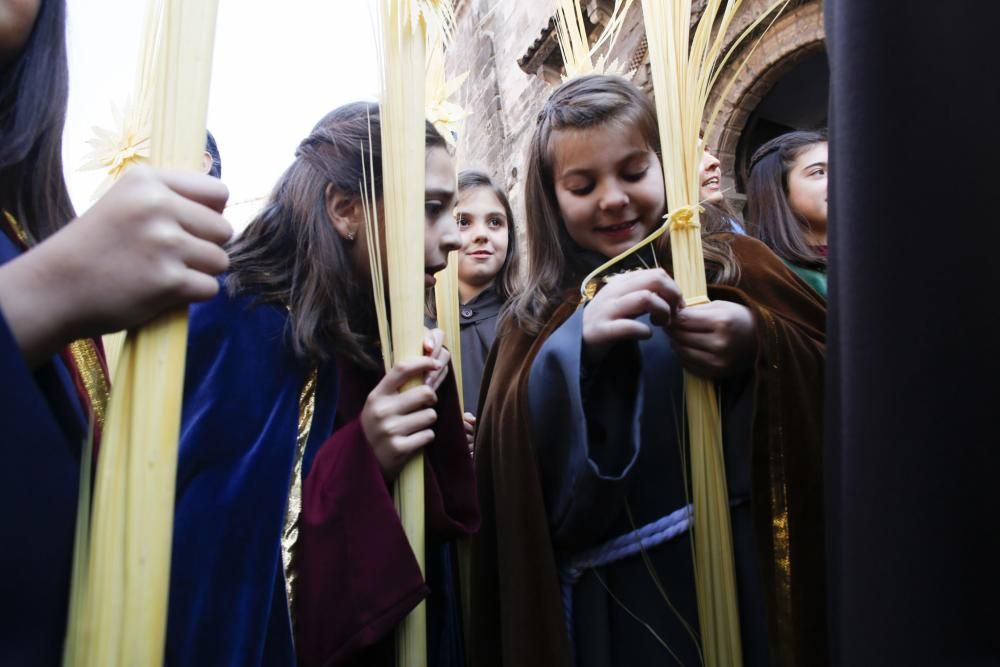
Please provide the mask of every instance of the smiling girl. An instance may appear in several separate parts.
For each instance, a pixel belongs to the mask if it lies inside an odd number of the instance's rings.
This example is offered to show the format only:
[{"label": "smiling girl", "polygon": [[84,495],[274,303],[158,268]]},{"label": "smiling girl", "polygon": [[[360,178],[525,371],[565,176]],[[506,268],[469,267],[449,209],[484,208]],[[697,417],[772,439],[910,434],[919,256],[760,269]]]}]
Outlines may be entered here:
[{"label": "smiling girl", "polygon": [[705,145],[699,167],[699,191],[700,203],[720,204],[724,202],[725,198],[721,185],[721,161]]},{"label": "smiling girl", "polygon": [[827,203],[828,147],[826,135],[820,132],[798,131],[782,135],[762,145],[752,156],[748,181],[746,217],[750,233],[767,245],[797,274],[826,299],[827,292]]},{"label": "smiling girl", "polygon": [[[529,268],[526,289],[514,299],[510,316],[501,322],[492,364],[487,370],[475,455],[484,525],[473,546],[473,658],[481,664],[582,666],[696,664],[700,661],[687,494],[682,369],[716,380],[719,386],[745,664],[821,664],[824,645],[821,485],[821,390],[803,388],[806,378],[822,386],[824,304],[759,241],[731,233],[727,223],[703,217],[702,235],[712,303],[688,308],[671,276],[669,246],[636,255],[586,303],[580,303],[580,283],[591,270],[639,242],[662,225],[667,212],[656,118],[650,101],[632,84],[616,77],[594,75],[571,79],[554,92],[539,115],[530,150],[525,187]],[[788,488],[777,507],[768,484],[779,471]],[[790,586],[775,554],[778,547],[790,556],[795,587]],[[808,580],[810,594],[790,600],[780,596]],[[775,514],[781,515],[789,540],[772,532]],[[780,641],[769,644],[769,630],[781,627]]]},{"label": "smiling girl", "polygon": [[[732,231],[742,234],[746,231],[733,212],[722,188],[722,175],[721,162],[713,153],[710,147],[703,144],[703,152],[699,167],[699,203],[702,207],[702,219],[720,218],[729,225]],[[715,228],[720,228],[716,222],[708,221]]]},{"label": "smiling girl", "polygon": [[506,194],[483,172],[465,169],[459,176],[456,216],[463,245],[458,254],[458,272],[461,309],[461,342],[464,403],[468,412],[473,413],[477,408],[481,380],[487,357],[495,339],[498,315],[516,288],[519,260],[517,239],[512,210]]}]

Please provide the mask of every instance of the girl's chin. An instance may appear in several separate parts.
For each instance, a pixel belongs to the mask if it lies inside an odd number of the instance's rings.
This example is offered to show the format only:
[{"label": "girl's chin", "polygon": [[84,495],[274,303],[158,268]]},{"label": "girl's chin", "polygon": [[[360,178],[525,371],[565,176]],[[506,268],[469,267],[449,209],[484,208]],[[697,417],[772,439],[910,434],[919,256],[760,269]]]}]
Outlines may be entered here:
[{"label": "girl's chin", "polygon": [[486,266],[482,264],[474,264],[471,266],[460,266],[459,273],[459,279],[468,282],[480,282],[484,279],[488,279],[494,277],[499,271],[499,266]]},{"label": "girl's chin", "polygon": [[648,233],[635,229],[631,235],[625,238],[617,239],[600,239],[598,251],[610,259],[628,250],[645,239]]}]

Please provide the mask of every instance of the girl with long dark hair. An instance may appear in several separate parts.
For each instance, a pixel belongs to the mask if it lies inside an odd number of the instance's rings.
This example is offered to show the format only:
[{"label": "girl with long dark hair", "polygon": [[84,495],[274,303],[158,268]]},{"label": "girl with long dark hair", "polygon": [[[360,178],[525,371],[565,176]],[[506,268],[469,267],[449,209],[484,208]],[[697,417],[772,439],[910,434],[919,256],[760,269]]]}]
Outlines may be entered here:
[{"label": "girl with long dark hair", "polygon": [[749,232],[768,246],[797,274],[825,299],[827,292],[827,200],[828,146],[826,133],[810,131],[797,131],[782,135],[763,144],[752,156],[747,184],[746,220]]},{"label": "girl with long dark hair", "polygon": [[[383,375],[361,187],[374,178],[375,204],[382,222],[382,156],[378,105],[354,102],[328,113],[299,145],[293,163],[280,178],[264,208],[228,249],[232,265],[222,294],[192,310],[178,479],[167,661],[176,664],[235,665],[295,664],[309,665],[392,664],[394,627],[429,592],[392,502],[391,485],[405,463],[418,451],[426,451],[426,502],[429,537],[428,570],[442,575],[428,584],[438,593],[451,573],[433,563],[437,546],[478,526],[478,512],[457,393],[439,331],[428,332],[424,358],[398,361]],[[425,283],[429,287],[460,239],[454,219],[455,177],[453,160],[442,137],[426,124],[425,233]],[[457,625],[431,612],[429,616],[431,663],[446,665],[463,655]],[[420,385],[400,391],[412,379]]]}]

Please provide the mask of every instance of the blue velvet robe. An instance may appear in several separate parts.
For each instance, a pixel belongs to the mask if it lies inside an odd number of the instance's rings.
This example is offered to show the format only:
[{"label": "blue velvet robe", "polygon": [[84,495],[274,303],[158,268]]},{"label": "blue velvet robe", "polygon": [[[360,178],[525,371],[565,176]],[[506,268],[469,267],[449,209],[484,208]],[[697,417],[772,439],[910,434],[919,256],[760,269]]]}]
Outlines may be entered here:
[{"label": "blue velvet robe", "polygon": [[[223,287],[216,299],[190,307],[190,326],[179,459],[166,661],[168,665],[200,666],[295,665],[295,659],[281,553],[281,539],[294,460],[301,390],[308,371],[294,356],[286,331],[287,311],[274,305],[253,305],[251,296],[228,297]],[[302,467],[304,478],[317,450],[332,429],[339,387],[336,364],[328,363],[318,370],[314,417]]]},{"label": "blue velvet robe", "polygon": [[[281,555],[281,541],[294,462],[301,390],[309,369],[296,359],[287,334],[287,310],[270,304],[253,304],[253,296],[228,296],[224,289],[214,300],[191,307],[178,477],[166,664],[199,666],[295,665],[297,660]],[[428,592],[416,565],[374,455],[361,430],[359,412],[377,379],[345,362],[328,362],[318,369],[314,416],[303,460],[300,534],[294,558],[298,575],[295,608],[301,661],[308,665],[319,655],[350,661],[358,651],[385,636],[392,649],[392,627]],[[439,410],[438,439],[428,454],[428,527],[433,533],[466,534],[479,525],[475,488],[453,381],[448,380]],[[385,601],[393,611],[360,629],[353,622]],[[315,646],[347,634],[347,641],[334,641],[334,652],[318,651]],[[374,575],[388,561],[388,574]],[[375,654],[363,653],[357,659],[366,660]],[[448,630],[443,620],[433,624]],[[409,564],[413,577],[405,576]]]},{"label": "blue velvet robe", "polygon": [[[87,422],[69,370],[57,355],[38,369],[30,370],[0,311],[0,438],[4,462],[0,472],[0,526],[5,537],[0,552],[0,570],[7,574],[0,581],[0,665],[52,665],[60,662],[65,631],[78,491],[80,454]],[[21,250],[0,231],[0,265],[16,257]]]}]

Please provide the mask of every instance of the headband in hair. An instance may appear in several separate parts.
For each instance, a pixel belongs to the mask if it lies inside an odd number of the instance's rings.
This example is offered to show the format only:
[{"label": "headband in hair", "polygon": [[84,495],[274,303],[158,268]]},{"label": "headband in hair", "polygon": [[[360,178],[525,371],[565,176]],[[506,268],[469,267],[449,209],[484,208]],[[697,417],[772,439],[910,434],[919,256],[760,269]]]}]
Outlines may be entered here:
[{"label": "headband in hair", "polygon": [[752,171],[757,164],[766,157],[779,151],[782,147],[781,143],[776,143],[765,150],[758,149],[752,156],[748,167],[748,171]]}]

